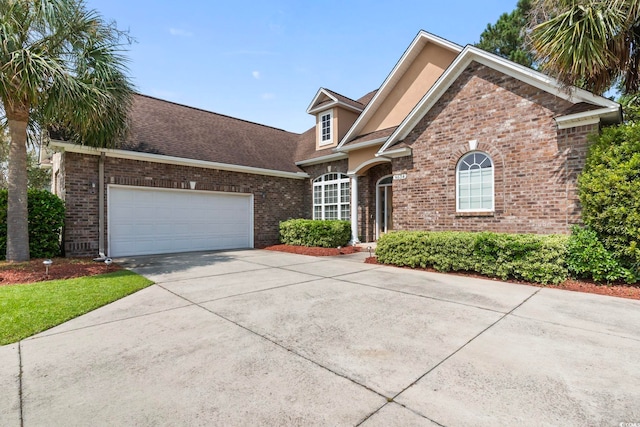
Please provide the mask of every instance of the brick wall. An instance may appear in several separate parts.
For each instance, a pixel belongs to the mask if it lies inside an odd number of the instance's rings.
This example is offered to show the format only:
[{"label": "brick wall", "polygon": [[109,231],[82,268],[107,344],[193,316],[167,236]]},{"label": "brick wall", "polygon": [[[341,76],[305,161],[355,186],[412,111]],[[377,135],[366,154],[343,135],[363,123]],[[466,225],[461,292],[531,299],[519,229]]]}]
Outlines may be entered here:
[{"label": "brick wall", "polygon": [[[280,221],[292,218],[305,216],[308,210],[305,201],[307,186],[306,180],[299,180],[217,170],[112,158],[105,158],[105,187],[109,184],[179,189],[189,189],[189,181],[197,181],[196,190],[244,193],[254,195],[254,243],[256,247],[263,247],[278,242],[278,226]],[[64,244],[66,256],[96,256],[98,252],[98,157],[73,153],[65,153],[61,170],[65,175],[63,192],[67,209],[67,215],[65,223]],[[105,210],[108,211],[105,188]],[[108,222],[105,212],[105,230]],[[91,183],[96,183],[96,189],[92,188]]]},{"label": "brick wall", "polygon": [[[576,176],[583,166],[587,148],[586,135],[597,131],[597,124],[558,131],[552,117],[562,114],[571,104],[564,100],[474,62],[453,84],[434,107],[419,123],[404,142],[413,148],[413,156],[392,160],[393,174],[407,173],[407,179],[394,181],[394,229],[413,230],[452,230],[533,233],[568,233],[570,224],[579,222],[579,207],[575,187]],[[469,151],[469,140],[477,140],[477,149],[490,155],[494,163],[495,189],[495,211],[490,213],[456,213],[456,165],[460,158]]]}]

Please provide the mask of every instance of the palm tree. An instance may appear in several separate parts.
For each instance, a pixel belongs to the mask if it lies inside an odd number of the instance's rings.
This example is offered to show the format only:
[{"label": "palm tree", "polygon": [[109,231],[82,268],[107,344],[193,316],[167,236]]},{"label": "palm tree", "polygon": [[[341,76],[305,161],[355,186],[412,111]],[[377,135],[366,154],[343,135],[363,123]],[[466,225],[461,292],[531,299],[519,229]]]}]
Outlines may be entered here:
[{"label": "palm tree", "polygon": [[532,22],[531,39],[538,60],[542,69],[554,75],[561,81],[569,85],[578,85],[597,93],[603,93],[617,82],[621,81],[624,93],[636,93],[640,87],[640,78],[637,73],[640,62],[640,0],[539,0],[534,10]]},{"label": "palm tree", "polygon": [[97,12],[87,9],[83,0],[1,0],[0,8],[0,117],[4,114],[2,124],[9,128],[10,142],[8,168],[7,261],[23,261],[29,259],[27,211],[27,145],[30,132],[45,129],[60,132],[70,141],[96,146],[112,146],[123,138],[127,130],[127,115],[132,99],[132,87],[126,75],[126,60],[122,54],[124,46],[131,42],[126,34],[118,30],[113,23],[105,23]]}]

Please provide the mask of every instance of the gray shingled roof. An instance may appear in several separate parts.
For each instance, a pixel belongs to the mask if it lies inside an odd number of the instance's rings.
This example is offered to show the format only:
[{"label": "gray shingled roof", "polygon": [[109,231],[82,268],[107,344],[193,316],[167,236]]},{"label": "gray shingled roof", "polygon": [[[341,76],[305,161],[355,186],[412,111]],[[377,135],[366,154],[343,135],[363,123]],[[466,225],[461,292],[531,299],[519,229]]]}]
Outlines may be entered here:
[{"label": "gray shingled roof", "polygon": [[131,116],[132,122],[130,135],[121,148],[127,150],[214,162],[290,172],[300,172],[294,161],[297,146],[301,135],[270,127],[162,100],[145,95],[135,94]]},{"label": "gray shingled roof", "polygon": [[596,110],[603,108],[604,107],[585,102],[579,102],[566,109],[562,114],[563,116],[573,114],[579,113]]},{"label": "gray shingled roof", "polygon": [[392,127],[379,130],[366,134],[360,135],[348,142],[345,146],[370,141],[376,140],[377,139],[389,137],[397,128],[397,126]]},{"label": "gray shingled roof", "polygon": [[[325,91],[328,92],[335,97],[338,101],[356,108],[362,110],[363,110],[365,106],[366,105],[356,100],[351,99],[345,96],[333,91],[329,89],[324,88]],[[319,104],[320,105],[324,105],[322,104],[333,102],[328,100],[326,101]]]}]

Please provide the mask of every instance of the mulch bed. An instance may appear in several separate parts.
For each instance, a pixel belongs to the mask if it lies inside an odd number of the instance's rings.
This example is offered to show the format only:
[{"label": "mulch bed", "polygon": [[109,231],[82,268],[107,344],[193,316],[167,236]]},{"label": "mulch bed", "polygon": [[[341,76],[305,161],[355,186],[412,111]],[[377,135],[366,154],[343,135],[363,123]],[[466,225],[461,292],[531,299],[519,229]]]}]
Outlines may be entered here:
[{"label": "mulch bed", "polygon": [[[120,270],[120,266],[113,264],[108,267],[103,262],[97,262],[87,258],[54,258],[49,270],[49,275],[45,276],[45,267],[42,259],[34,259],[25,263],[16,263],[0,262],[0,286],[21,283],[33,283],[48,280],[67,279],[95,275]],[[534,286],[560,289],[640,300],[640,284],[631,285],[616,283],[608,285],[595,283],[591,281],[568,280],[558,285],[544,285],[520,281],[511,280],[508,282]],[[334,256],[350,254],[359,252],[360,248],[349,246],[339,248],[325,248],[284,245],[274,245],[264,248],[268,250],[315,256]],[[449,272],[453,274],[492,280],[498,280],[472,273],[456,272]],[[377,257],[367,257],[364,263],[377,264]],[[415,268],[419,270],[437,272],[436,270],[427,268]]]},{"label": "mulch bed", "polygon": [[43,264],[44,259],[33,259],[28,262],[18,263],[0,262],[0,286],[21,283],[33,283],[48,280],[53,280],[66,279],[89,276],[120,270],[120,266],[112,264],[108,267],[102,262],[97,262],[87,258],[54,258],[53,263],[49,268],[49,275],[45,276],[45,267]]},{"label": "mulch bed", "polygon": [[[506,282],[521,284],[539,287],[554,288],[579,292],[605,295],[633,299],[640,300],[640,284],[631,285],[622,283],[604,284],[599,284],[592,281],[568,279],[564,282],[557,285],[550,284],[546,285],[522,281],[510,280],[506,280]],[[489,280],[503,281],[503,280],[480,275],[472,273],[458,272],[449,272],[443,274],[451,274],[484,279]],[[376,257],[369,257],[365,259],[365,263],[372,264],[378,264]],[[428,268],[412,268],[410,269],[441,273],[434,269]],[[401,268],[411,268],[409,267],[398,267]]]}]

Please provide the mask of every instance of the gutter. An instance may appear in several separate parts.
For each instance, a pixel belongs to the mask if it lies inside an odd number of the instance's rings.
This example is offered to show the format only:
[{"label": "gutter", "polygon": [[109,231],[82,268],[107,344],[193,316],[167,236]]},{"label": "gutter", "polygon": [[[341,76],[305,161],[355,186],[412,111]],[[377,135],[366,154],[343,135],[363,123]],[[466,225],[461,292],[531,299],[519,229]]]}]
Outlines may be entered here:
[{"label": "gutter", "polygon": [[299,161],[295,163],[298,166],[308,166],[323,163],[329,161],[333,161],[340,160],[348,158],[348,155],[343,153],[334,153],[327,155],[306,160]]},{"label": "gutter", "polygon": [[562,116],[554,118],[559,130],[579,126],[595,124],[599,123],[602,119],[614,122],[618,122],[622,121],[621,112],[621,107],[607,107],[599,109]]},{"label": "gutter", "polygon": [[101,155],[102,152],[107,157],[143,161],[157,163],[178,165],[243,173],[258,175],[295,179],[306,179],[310,177],[307,173],[301,172],[293,172],[274,170],[262,168],[214,162],[162,155],[146,153],[117,149],[100,149],[56,140],[52,140],[49,144],[50,147],[55,147],[63,151],[91,155]]}]

